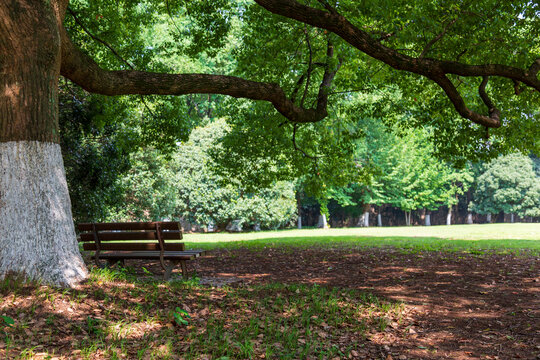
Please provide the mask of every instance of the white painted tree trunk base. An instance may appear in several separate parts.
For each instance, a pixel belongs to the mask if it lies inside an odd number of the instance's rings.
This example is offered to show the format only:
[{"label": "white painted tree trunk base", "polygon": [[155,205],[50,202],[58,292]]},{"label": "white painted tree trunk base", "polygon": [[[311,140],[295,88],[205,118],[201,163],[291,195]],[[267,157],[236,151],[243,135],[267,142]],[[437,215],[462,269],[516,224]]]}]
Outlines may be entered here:
[{"label": "white painted tree trunk base", "polygon": [[0,143],[0,279],[9,274],[17,274],[52,285],[72,287],[87,277],[88,273],[79,250],[74,227],[69,196],[60,146],[58,144],[33,141],[21,141]]},{"label": "white painted tree trunk base", "polygon": [[321,214],[319,217],[317,227],[320,228],[324,229],[328,229],[328,226],[326,216],[325,214]]}]

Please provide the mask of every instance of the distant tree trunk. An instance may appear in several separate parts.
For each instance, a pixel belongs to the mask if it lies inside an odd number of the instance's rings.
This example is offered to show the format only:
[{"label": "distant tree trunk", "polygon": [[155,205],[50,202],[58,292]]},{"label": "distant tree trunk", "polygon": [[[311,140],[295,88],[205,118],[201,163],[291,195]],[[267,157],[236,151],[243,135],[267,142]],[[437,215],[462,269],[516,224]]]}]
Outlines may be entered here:
[{"label": "distant tree trunk", "polygon": [[302,229],[302,208],[300,195],[298,191],[296,193],[297,204],[298,216],[297,223],[297,227],[298,229]]},{"label": "distant tree trunk", "polygon": [[365,213],[362,213],[358,219],[356,226],[359,227],[363,227],[364,225],[364,221]]},{"label": "distant tree trunk", "polygon": [[492,219],[492,214],[490,213],[489,212],[486,216],[486,221],[487,223],[491,223]]},{"label": "distant tree trunk", "polygon": [[515,219],[514,218],[514,213],[511,213],[510,216],[510,222],[513,223],[514,223]]},{"label": "distant tree trunk", "polygon": [[450,225],[453,223],[451,222],[452,216],[452,206],[448,206],[448,211],[446,219],[446,225]]},{"label": "distant tree trunk", "polygon": [[325,214],[321,214],[319,217],[318,224],[318,228],[328,229],[326,228],[328,228],[326,216]]},{"label": "distant tree trunk", "polygon": [[357,226],[362,227],[369,227],[369,218],[371,206],[370,204],[364,204],[363,207],[363,212],[358,221]]},{"label": "distant tree trunk", "polygon": [[365,212],[364,215],[364,221],[363,226],[365,227],[369,227],[369,217],[370,213],[369,212]]},{"label": "distant tree trunk", "polygon": [[469,224],[473,224],[473,219],[472,214],[470,211],[467,215],[467,218],[466,223]]},{"label": "distant tree trunk", "polygon": [[425,219],[425,226],[431,226],[431,212],[429,210],[426,212]]},{"label": "distant tree trunk", "polygon": [[0,111],[0,279],[11,273],[17,274],[58,286],[72,286],[87,277],[87,270],[79,251],[72,217],[71,206],[59,141],[58,106],[58,84],[61,60],[61,43],[59,29],[60,16],[57,8],[48,1],[20,1],[3,2],[0,8]]},{"label": "distant tree trunk", "polygon": [[411,211],[405,211],[405,214],[406,226],[410,226],[411,224]]},{"label": "distant tree trunk", "polygon": [[369,218],[370,214],[371,206],[370,204],[364,204],[363,209],[364,213],[363,222],[363,226],[365,227],[369,227]]},{"label": "distant tree trunk", "polygon": [[381,214],[382,208],[383,207],[379,206],[377,217],[377,225],[378,227],[382,227],[382,216]]}]

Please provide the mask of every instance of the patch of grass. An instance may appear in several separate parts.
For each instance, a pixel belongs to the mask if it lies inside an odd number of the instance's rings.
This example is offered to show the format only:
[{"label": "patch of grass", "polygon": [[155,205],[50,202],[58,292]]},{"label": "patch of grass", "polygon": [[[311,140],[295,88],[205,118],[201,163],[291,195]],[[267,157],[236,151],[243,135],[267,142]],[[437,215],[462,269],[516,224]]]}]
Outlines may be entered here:
[{"label": "patch of grass", "polygon": [[475,254],[482,254],[487,250],[502,253],[511,253],[540,254],[540,224],[489,224],[487,225],[463,225],[445,226],[370,228],[290,230],[235,234],[222,233],[218,234],[187,234],[183,237],[187,242],[188,248],[201,248],[206,249],[223,248],[227,249],[242,248],[247,248],[254,251],[267,247],[298,247],[302,248],[313,247],[352,247],[356,248],[369,247],[393,247],[401,249],[407,252],[432,251],[463,251]]},{"label": "patch of grass", "polygon": [[[6,312],[18,320],[13,327],[5,330],[10,347],[0,347],[0,358],[30,358],[37,353],[79,358],[109,358],[158,359],[175,358],[179,355],[187,359],[195,359],[206,355],[212,358],[256,358],[262,356],[282,359],[348,357],[351,351],[361,349],[370,334],[387,331],[387,324],[401,322],[403,305],[397,302],[389,302],[364,292],[311,285],[287,285],[278,283],[236,288],[210,288],[198,285],[193,280],[164,283],[152,280],[139,280],[132,277],[122,278],[122,271],[92,268],[91,281],[76,290],[65,291],[47,287],[35,292],[32,299],[17,294],[10,300],[18,304],[16,309],[5,299],[0,299],[0,312]],[[179,323],[174,315],[179,310],[187,321]],[[37,309],[31,309],[33,303],[40,303]],[[30,329],[35,333],[28,337]]]}]

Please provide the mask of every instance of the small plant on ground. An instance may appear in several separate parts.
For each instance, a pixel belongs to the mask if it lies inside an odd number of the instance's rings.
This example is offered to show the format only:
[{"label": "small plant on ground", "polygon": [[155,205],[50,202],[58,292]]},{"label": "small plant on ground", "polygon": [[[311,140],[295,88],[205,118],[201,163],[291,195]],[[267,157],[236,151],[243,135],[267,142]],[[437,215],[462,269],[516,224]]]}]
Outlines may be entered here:
[{"label": "small plant on ground", "polygon": [[174,320],[177,325],[184,325],[184,326],[188,325],[188,320],[186,319],[191,319],[191,317],[186,310],[176,307],[174,313],[173,311],[173,316]]},{"label": "small plant on ground", "polygon": [[6,336],[7,334],[5,330],[13,326],[14,322],[14,320],[10,317],[2,315],[0,315],[0,336]]}]

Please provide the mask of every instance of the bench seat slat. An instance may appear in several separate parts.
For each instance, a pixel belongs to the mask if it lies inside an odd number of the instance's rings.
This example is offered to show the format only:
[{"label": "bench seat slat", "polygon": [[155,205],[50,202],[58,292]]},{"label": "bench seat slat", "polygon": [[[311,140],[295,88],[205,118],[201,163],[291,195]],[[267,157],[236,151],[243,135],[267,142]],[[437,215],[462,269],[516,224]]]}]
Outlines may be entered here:
[{"label": "bench seat slat", "polygon": [[[157,240],[156,231],[136,231],[128,232],[124,231],[122,232],[110,232],[98,231],[100,241],[123,241],[146,240]],[[171,231],[161,231],[162,239],[167,240],[182,240],[182,235],[181,231],[177,230]],[[81,242],[94,242],[94,235],[91,231],[90,233],[81,233],[79,240]]]},{"label": "bench seat slat", "polygon": [[[118,230],[155,230],[156,223],[160,223],[162,230],[180,230],[178,222],[121,222],[119,223],[96,223],[95,226],[97,231]],[[93,231],[93,223],[82,223],[77,225],[80,232],[89,232]]]},{"label": "bench seat slat", "polygon": [[[100,258],[109,259],[160,259],[160,251],[106,251],[101,253],[100,254]],[[191,260],[200,256],[201,254],[200,252],[190,251],[166,251],[164,254],[164,258],[168,260]]]},{"label": "bench seat slat", "polygon": [[[101,243],[100,248],[102,250],[115,250],[138,251],[160,251],[159,243],[120,243],[108,242],[110,243]],[[185,243],[165,243],[165,251],[185,251]],[[90,251],[94,251],[98,248],[95,243],[83,243],[83,250]]]}]

